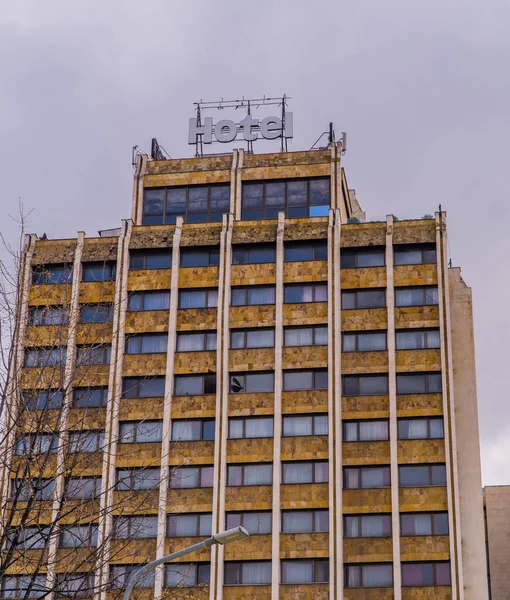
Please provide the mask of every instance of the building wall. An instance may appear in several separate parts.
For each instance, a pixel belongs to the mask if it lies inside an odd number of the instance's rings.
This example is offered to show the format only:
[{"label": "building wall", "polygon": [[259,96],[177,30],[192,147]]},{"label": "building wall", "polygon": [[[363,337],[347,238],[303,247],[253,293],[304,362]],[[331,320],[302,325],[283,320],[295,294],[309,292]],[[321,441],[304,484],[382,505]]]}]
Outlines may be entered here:
[{"label": "building wall", "polygon": [[484,488],[485,496],[486,526],[486,544],[489,566],[490,596],[491,600],[508,600],[510,596],[510,573],[508,567],[510,563],[510,486],[488,486]]}]

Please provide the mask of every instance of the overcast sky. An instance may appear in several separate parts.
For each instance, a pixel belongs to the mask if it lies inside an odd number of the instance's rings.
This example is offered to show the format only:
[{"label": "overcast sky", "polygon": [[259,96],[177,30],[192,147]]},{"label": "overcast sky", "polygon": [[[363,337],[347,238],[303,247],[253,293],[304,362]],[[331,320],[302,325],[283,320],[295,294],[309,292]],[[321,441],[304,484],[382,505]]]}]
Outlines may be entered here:
[{"label": "overcast sky", "polygon": [[13,240],[17,231],[7,215],[15,213],[18,196],[34,209],[29,229],[53,237],[73,237],[79,229],[93,236],[98,229],[118,226],[120,219],[130,217],[132,179],[131,148],[136,144],[148,151],[154,135],[172,157],[192,156],[187,143],[187,128],[194,101],[288,94],[294,115],[293,150],[308,149],[332,120],[338,132],[348,131],[348,151],[344,160],[349,186],[355,188],[361,205],[370,215],[432,213],[440,205],[448,212],[450,255],[474,293],[479,401],[484,484],[510,484],[510,398],[504,379],[509,368],[509,267],[510,251],[508,193],[510,122],[510,2],[506,0],[328,0],[261,0],[252,3],[226,0],[136,0],[1,0],[0,15],[0,230]]}]

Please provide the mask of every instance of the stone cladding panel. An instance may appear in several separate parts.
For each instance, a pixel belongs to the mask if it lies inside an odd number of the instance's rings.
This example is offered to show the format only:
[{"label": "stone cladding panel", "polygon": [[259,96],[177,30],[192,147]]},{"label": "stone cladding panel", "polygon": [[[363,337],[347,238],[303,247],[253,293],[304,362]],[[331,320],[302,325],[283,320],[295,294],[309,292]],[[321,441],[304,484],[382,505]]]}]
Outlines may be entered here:
[{"label": "stone cladding panel", "polygon": [[310,436],[288,437],[283,437],[281,441],[281,461],[296,460],[328,460],[328,441],[327,436]]}]

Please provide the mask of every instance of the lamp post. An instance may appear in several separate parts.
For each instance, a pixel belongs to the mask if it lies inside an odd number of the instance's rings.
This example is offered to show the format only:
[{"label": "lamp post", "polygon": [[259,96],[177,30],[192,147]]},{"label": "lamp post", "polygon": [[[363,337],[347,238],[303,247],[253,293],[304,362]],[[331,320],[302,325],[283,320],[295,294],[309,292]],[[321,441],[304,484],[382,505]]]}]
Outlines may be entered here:
[{"label": "lamp post", "polygon": [[148,563],[133,573],[127,585],[123,596],[123,600],[129,600],[130,595],[136,584],[145,574],[149,572],[157,566],[164,563],[170,562],[175,559],[190,553],[218,544],[223,545],[243,538],[249,536],[248,531],[242,527],[238,527],[212,535],[211,537],[199,543],[186,548]]}]

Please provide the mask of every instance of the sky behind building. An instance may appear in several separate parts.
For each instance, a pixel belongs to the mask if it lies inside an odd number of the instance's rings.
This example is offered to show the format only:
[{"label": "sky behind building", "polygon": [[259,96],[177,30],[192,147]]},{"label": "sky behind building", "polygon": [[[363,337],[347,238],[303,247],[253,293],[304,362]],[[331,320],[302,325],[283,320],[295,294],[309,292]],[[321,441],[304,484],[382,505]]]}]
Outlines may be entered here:
[{"label": "sky behind building", "polygon": [[187,145],[187,129],[194,101],[288,94],[294,117],[294,137],[289,150],[308,149],[333,120],[337,132],[348,132],[348,150],[344,160],[348,180],[369,217],[393,213],[402,217],[434,212],[440,203],[448,214],[452,265],[460,265],[466,282],[473,288],[484,484],[510,483],[509,395],[504,381],[510,356],[504,340],[510,336],[508,312],[510,242],[506,185],[510,112],[510,4],[505,0],[398,0],[357,2],[282,0],[252,4],[223,0],[180,3],[167,0],[100,2],[96,0],[4,0],[0,13],[0,142],[1,178],[0,231],[14,242],[18,230],[8,214],[15,214],[18,196],[33,210],[28,229],[52,237],[74,237],[78,229],[94,235],[98,229],[116,227],[121,218],[130,217],[132,177],[131,150],[135,143],[148,152],[154,135],[172,157],[192,156],[193,148]]}]

